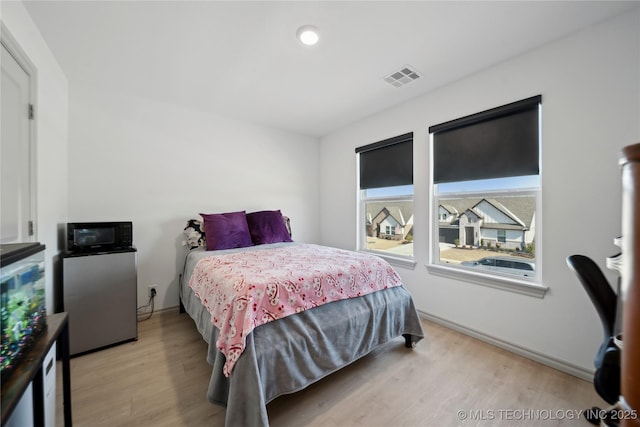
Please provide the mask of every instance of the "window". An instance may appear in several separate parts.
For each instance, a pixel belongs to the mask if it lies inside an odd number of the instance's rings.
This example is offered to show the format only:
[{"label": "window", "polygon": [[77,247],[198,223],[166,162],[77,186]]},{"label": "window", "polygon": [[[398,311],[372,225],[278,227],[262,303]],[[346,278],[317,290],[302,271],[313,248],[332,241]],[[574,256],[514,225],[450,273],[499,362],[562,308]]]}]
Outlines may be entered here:
[{"label": "window", "polygon": [[540,285],[540,265],[536,261],[536,243],[541,235],[538,222],[540,183],[539,167],[540,151],[540,113],[541,95],[430,127],[433,190],[432,195],[432,224],[432,254],[429,267],[443,274],[449,274],[486,284],[494,284],[511,289],[511,283],[533,290],[532,294],[542,296],[545,288]]},{"label": "window", "polygon": [[[375,252],[396,260],[401,266],[414,265],[411,261],[413,257],[413,133],[403,135],[356,148],[356,152],[358,159],[359,175],[358,249]],[[401,260],[410,261],[406,263]]]}]

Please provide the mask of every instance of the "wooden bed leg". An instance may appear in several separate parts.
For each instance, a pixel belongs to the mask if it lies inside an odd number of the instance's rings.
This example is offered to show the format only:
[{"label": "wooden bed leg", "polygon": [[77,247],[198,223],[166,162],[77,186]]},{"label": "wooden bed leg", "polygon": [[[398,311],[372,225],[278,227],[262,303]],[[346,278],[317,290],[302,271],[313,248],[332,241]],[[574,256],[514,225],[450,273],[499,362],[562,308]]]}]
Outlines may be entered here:
[{"label": "wooden bed leg", "polygon": [[186,310],[183,304],[181,298],[179,301],[179,313],[185,313],[186,311]]},{"label": "wooden bed leg", "polygon": [[403,334],[403,336],[405,339],[405,347],[408,348],[415,348],[416,346],[416,342],[412,341],[411,336],[412,335],[407,334]]}]

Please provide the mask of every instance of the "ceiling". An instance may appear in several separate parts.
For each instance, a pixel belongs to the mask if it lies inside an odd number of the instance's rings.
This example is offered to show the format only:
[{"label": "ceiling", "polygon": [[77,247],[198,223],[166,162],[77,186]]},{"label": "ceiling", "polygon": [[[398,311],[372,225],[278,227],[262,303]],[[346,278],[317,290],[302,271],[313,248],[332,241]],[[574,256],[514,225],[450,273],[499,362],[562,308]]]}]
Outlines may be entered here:
[{"label": "ceiling", "polygon": [[[505,2],[373,1],[279,1],[47,1],[25,1],[26,7],[68,78],[70,87],[88,84],[137,96],[312,136],[321,136],[358,120],[522,53],[639,6],[640,2],[592,1]],[[382,79],[406,65],[413,67],[422,77],[405,86],[394,87]],[[305,47],[295,39],[296,30],[307,23],[320,29],[320,42],[314,47]]]}]

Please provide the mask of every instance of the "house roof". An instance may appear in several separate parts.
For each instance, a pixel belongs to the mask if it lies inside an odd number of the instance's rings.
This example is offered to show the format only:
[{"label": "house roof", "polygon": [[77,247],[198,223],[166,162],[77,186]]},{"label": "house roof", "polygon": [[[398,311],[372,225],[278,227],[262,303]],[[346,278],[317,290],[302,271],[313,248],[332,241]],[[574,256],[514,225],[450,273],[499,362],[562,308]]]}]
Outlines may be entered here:
[{"label": "house roof", "polygon": [[[525,226],[524,222],[508,208],[501,202],[494,198],[484,199],[488,202],[505,214],[514,221],[524,226]],[[509,203],[517,208],[516,203],[517,202]],[[533,207],[535,210],[535,205]]]},{"label": "house roof", "polygon": [[394,217],[398,223],[404,226],[413,215],[413,201],[387,201],[385,202],[375,202],[366,204],[366,217],[368,222],[370,218],[375,218],[383,209],[387,209],[390,215]]},{"label": "house roof", "polygon": [[[535,211],[535,197],[531,196],[508,196],[504,197],[486,198],[474,197],[442,200],[441,206],[453,214],[462,213],[468,210],[482,219],[482,215],[475,207],[484,199],[520,225],[492,224],[485,224],[485,227],[492,228],[514,229],[531,228],[532,223]],[[400,223],[404,227],[413,215],[413,201],[381,201],[366,203],[366,219],[375,218],[384,209]],[[458,222],[456,217],[453,222],[444,221],[439,221],[440,225],[451,224]]]},{"label": "house roof", "polygon": [[446,210],[451,214],[457,215],[458,213],[457,209],[452,205],[451,204],[443,203],[439,205],[444,208]]},{"label": "house roof", "polygon": [[[523,226],[530,229],[534,218],[535,208],[535,197],[531,196],[506,196],[504,197],[486,198],[476,197],[452,199],[443,200],[441,204],[442,206],[446,205],[451,206],[460,212],[464,212],[468,209],[477,214],[477,211],[474,209],[483,199]],[[484,225],[494,228],[499,228],[498,224]]]},{"label": "house roof", "polygon": [[474,217],[479,219],[483,219],[484,217],[481,213],[474,208],[468,208],[460,215],[465,215],[469,217],[470,216],[469,214],[473,215]]}]

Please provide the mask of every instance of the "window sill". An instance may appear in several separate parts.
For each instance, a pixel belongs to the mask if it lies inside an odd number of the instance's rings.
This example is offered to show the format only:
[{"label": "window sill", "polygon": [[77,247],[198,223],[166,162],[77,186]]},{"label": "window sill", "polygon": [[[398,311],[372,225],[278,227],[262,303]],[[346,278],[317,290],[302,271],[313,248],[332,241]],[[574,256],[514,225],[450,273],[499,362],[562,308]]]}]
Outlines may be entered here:
[{"label": "window sill", "polygon": [[456,279],[481,285],[509,291],[538,298],[544,298],[546,292],[549,288],[544,285],[514,278],[502,276],[472,272],[453,267],[449,267],[441,265],[431,264],[427,264],[426,267],[429,273],[437,275]]},{"label": "window sill", "polygon": [[380,252],[368,250],[362,250],[360,251],[377,256],[384,259],[388,262],[393,266],[398,267],[414,270],[417,263],[413,259],[400,257],[391,256]]}]

